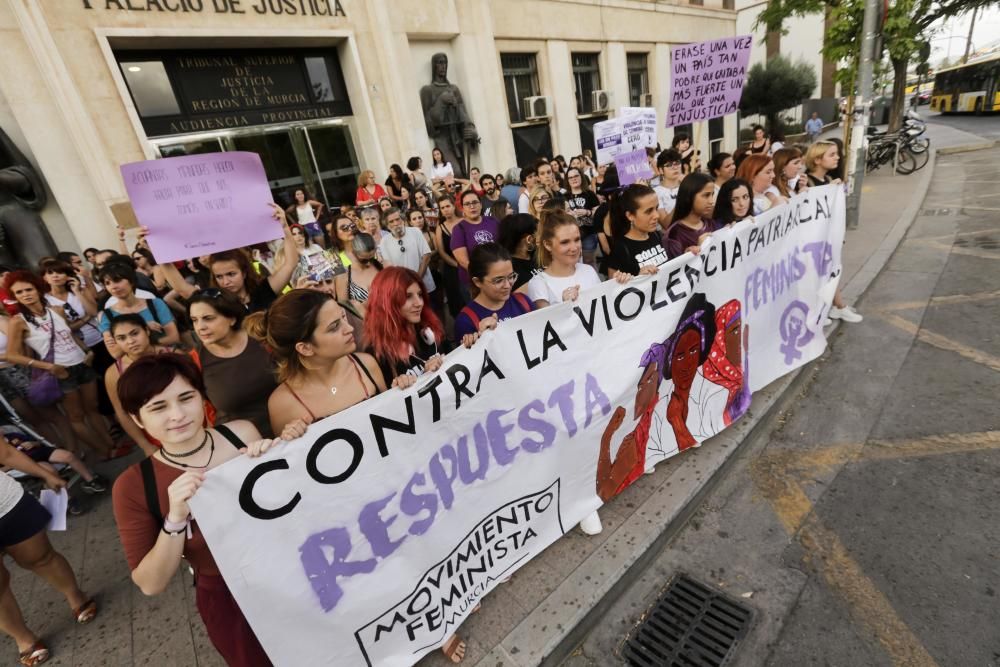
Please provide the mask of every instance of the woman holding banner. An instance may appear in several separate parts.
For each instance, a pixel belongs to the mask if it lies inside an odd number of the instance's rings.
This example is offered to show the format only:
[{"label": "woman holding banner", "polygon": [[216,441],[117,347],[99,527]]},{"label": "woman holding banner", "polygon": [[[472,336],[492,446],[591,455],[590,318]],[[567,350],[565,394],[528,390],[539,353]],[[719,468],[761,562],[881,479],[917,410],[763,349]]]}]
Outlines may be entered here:
[{"label": "woman holding banner", "polygon": [[636,183],[629,186],[622,192],[613,197],[611,210],[614,241],[606,266],[608,275],[613,278],[619,272],[624,272],[632,275],[655,274],[660,267],[669,261],[667,252],[663,245],[659,229],[658,198],[656,192],[648,186]]},{"label": "woman holding banner", "polygon": [[[582,246],[580,231],[575,218],[563,210],[543,210],[538,230],[538,262],[544,269],[533,277],[528,284],[528,295],[538,309],[568,301],[576,301],[582,291],[600,284],[601,280],[596,270],[589,265],[581,262]],[[597,535],[604,529],[596,511],[580,521],[580,528],[586,535]],[[618,271],[613,278],[620,284],[626,284],[634,275],[623,271]]]},{"label": "woman holding banner", "polygon": [[713,211],[714,218],[720,226],[729,226],[750,216],[752,212],[752,202],[751,187],[747,182],[737,178],[733,178],[722,185],[718,193]]},{"label": "woman holding banner", "polygon": [[698,253],[703,238],[719,228],[713,219],[715,191],[712,179],[704,173],[694,173],[685,177],[679,188],[677,202],[672,215],[672,222],[667,231],[664,244],[671,260],[687,252]]},{"label": "woman holding banner", "polygon": [[[524,294],[513,291],[517,283],[518,273],[514,271],[511,254],[499,244],[491,242],[477,246],[470,255],[469,272],[471,283],[477,290],[477,296],[466,305],[455,319],[455,338],[469,348],[478,338],[481,333],[496,328],[500,322],[534,310],[534,306]],[[507,218],[502,225],[512,218]]]},{"label": "woman holding banner", "polygon": [[[118,382],[119,400],[131,419],[162,445],[158,453],[126,469],[114,484],[113,507],[120,538],[131,572],[132,579],[144,594],[152,596],[165,592],[184,558],[194,571],[196,603],[210,639],[228,665],[242,667],[271,665],[271,663],[225,583],[202,534],[190,514],[188,501],[198,490],[209,471],[242,454],[259,456],[278,441],[263,439],[251,422],[242,420],[205,429],[205,389],[198,369],[187,355],[168,353],[141,357],[126,370]],[[281,440],[291,440],[305,434],[306,424],[295,420],[281,430]]]},{"label": "woman holding banner", "polygon": [[773,207],[786,203],[786,201],[773,186],[775,175],[774,164],[770,156],[755,154],[746,157],[737,171],[736,177],[746,181],[751,184],[753,199],[753,214],[758,215]]},{"label": "woman holding banner", "polygon": [[280,433],[289,424],[298,420],[313,423],[350,407],[385,390],[385,385],[381,371],[372,355],[357,353],[354,332],[344,308],[329,294],[312,290],[296,289],[280,297],[266,313],[256,313],[245,318],[244,327],[250,336],[271,349],[277,363],[278,378],[280,383],[268,399],[268,412],[273,432]]},{"label": "woman holding banner", "polygon": [[381,370],[382,377],[394,387],[404,388],[413,384],[418,376],[436,371],[443,364],[444,340],[444,327],[430,305],[430,298],[422,280],[417,273],[404,267],[390,266],[381,271],[372,282],[365,325],[365,339]]}]

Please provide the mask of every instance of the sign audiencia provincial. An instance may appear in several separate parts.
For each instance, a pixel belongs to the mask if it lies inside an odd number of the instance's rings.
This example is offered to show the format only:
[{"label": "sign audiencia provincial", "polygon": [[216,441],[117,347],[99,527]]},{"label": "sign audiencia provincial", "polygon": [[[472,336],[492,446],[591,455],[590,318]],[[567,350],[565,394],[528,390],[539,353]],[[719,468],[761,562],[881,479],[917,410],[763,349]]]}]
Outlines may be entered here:
[{"label": "sign audiencia provincial", "polygon": [[475,606],[498,584],[655,464],[699,445],[742,417],[754,391],[820,355],[827,344],[821,327],[839,280],[845,197],[840,185],[812,188],[784,206],[715,233],[698,256],[685,255],[624,286],[610,281],[581,294],[576,302],[549,307],[503,323],[470,348],[450,353],[442,369],[405,391],[392,390],[310,426],[305,436],[256,459],[240,457],[212,471],[190,505],[225,579],[275,665],[409,666],[447,640]]}]

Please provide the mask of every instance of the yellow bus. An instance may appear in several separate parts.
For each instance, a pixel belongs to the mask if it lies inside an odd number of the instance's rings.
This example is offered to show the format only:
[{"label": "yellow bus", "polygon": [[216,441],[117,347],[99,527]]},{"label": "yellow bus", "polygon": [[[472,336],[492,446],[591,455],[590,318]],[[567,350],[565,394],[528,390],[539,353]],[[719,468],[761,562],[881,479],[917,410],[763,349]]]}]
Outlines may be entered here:
[{"label": "yellow bus", "polygon": [[1000,111],[1000,53],[995,53],[970,63],[937,71],[931,96],[931,109],[942,113],[963,112],[979,113],[993,111]]}]

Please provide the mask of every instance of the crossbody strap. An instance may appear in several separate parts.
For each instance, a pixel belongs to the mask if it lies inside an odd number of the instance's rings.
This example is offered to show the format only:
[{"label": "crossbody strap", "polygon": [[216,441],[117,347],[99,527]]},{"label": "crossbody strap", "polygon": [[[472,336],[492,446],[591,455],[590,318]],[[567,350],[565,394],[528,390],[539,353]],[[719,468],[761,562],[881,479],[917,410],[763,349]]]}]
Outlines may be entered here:
[{"label": "crossbody strap", "polygon": [[142,460],[139,465],[142,476],[144,491],[147,507],[150,513],[156,521],[157,525],[162,525],[164,521],[161,510],[154,468],[152,458],[148,457]]}]

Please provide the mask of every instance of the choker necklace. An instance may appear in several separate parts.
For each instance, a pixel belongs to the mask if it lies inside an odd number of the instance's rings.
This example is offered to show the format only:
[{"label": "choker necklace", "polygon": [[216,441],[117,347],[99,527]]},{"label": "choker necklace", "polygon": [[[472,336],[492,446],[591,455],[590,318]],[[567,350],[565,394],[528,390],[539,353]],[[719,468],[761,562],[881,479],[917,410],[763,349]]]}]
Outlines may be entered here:
[{"label": "choker necklace", "polygon": [[209,432],[206,428],[205,434],[201,443],[195,448],[187,452],[178,454],[173,454],[172,457],[175,458],[185,458],[193,455],[202,450],[208,441],[209,436]]},{"label": "choker necklace", "polygon": [[[203,465],[197,466],[184,463],[173,459],[167,454],[165,450],[161,448],[160,453],[163,458],[168,462],[185,468],[203,469],[209,466],[214,456],[214,452],[215,448],[214,443],[214,438],[210,431],[206,430],[206,439],[210,441],[210,454],[207,462]],[[205,443],[204,440],[200,446],[196,449],[180,456],[188,456],[203,448]]]}]

